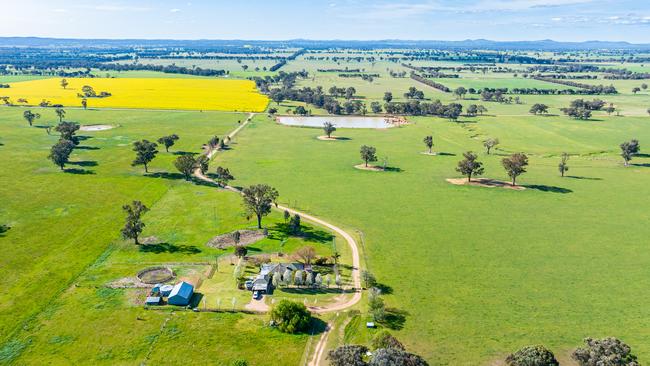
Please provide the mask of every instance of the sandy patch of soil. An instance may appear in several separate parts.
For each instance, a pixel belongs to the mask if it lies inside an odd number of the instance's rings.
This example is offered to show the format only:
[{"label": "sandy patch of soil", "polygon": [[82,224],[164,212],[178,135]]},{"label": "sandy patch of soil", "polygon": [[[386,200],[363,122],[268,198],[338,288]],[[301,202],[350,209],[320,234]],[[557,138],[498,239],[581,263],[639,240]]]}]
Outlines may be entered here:
[{"label": "sandy patch of soil", "polygon": [[80,131],[84,131],[88,132],[99,131],[109,130],[115,128],[115,126],[109,125],[98,124],[96,125],[86,125],[80,126]]},{"label": "sandy patch of soil", "polygon": [[140,239],[140,243],[143,245],[147,245],[160,244],[161,242],[161,240],[155,236],[151,236],[143,238]]},{"label": "sandy patch of soil", "polygon": [[425,152],[420,152],[420,154],[432,156],[437,156],[438,154],[437,152],[433,151],[431,153],[427,151],[423,151]]},{"label": "sandy patch of soil", "polygon": [[318,136],[317,138],[318,140],[327,141],[334,141],[339,140],[339,137],[335,136],[328,137],[325,135],[321,136]]},{"label": "sandy patch of soil", "polygon": [[[239,230],[240,234],[240,238],[239,245],[244,246],[252,244],[265,238],[264,232],[261,230]],[[223,249],[235,246],[236,244],[233,238],[232,232],[213,237],[206,245],[214,248]]]},{"label": "sandy patch of soil", "polygon": [[365,164],[354,165],[355,168],[360,170],[375,171],[384,171],[383,167],[371,165],[365,166]]},{"label": "sandy patch of soil", "polygon": [[466,178],[450,178],[445,180],[451,184],[458,185],[469,185],[494,188],[494,187],[510,189],[517,190],[523,190],[527,188],[520,186],[513,186],[511,183],[503,181],[487,178],[473,178],[469,183]]}]

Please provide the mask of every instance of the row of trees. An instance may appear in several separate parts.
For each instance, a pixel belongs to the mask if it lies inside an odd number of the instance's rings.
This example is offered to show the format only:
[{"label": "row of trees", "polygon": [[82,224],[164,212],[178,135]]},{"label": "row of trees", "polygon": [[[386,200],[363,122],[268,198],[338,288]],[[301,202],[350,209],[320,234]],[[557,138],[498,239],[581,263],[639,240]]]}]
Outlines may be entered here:
[{"label": "row of trees", "polygon": [[[506,172],[511,179],[512,186],[515,186],[517,177],[526,172],[526,167],[528,164],[528,157],[522,153],[515,153],[502,159],[501,163]],[[478,176],[484,173],[483,163],[478,161],[478,155],[470,151],[463,153],[464,159],[458,162],[456,169],[456,171],[466,176],[470,183],[472,176]]]},{"label": "row of trees", "polygon": [[[559,109],[565,114],[570,117],[577,119],[586,120],[592,117],[592,111],[598,111],[603,109],[606,104],[603,100],[595,99],[591,101],[587,101],[582,99],[579,99],[572,101],[569,107]],[[612,104],[607,109],[608,113],[612,113],[615,109]]]}]

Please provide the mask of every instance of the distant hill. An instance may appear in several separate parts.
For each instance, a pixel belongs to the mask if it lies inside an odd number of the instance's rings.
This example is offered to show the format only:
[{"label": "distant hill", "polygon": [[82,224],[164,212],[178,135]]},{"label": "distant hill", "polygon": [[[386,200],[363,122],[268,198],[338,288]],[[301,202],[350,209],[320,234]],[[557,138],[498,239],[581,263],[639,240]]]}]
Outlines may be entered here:
[{"label": "distant hill", "polygon": [[650,50],[650,44],[634,44],[626,42],[593,41],[577,42],[559,42],[551,40],[523,41],[494,41],[482,39],[454,41],[418,40],[376,40],[370,41],[348,40],[308,40],[302,39],[271,41],[247,40],[179,40],[157,39],[73,39],[26,37],[0,37],[0,47],[74,48],[157,47],[180,47],[203,48],[233,46],[243,47],[247,45],[273,47],[286,46],[291,47],[324,48],[339,47],[368,49],[389,47],[396,48],[424,48],[447,49],[524,50],[549,51],[592,50]]}]

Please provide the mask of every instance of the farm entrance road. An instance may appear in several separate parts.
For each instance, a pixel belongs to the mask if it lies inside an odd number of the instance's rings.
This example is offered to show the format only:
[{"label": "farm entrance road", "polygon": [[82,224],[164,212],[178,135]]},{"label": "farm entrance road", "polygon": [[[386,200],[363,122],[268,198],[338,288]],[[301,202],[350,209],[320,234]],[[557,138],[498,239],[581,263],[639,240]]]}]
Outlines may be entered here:
[{"label": "farm entrance road", "polygon": [[[282,211],[287,211],[293,215],[298,214],[303,219],[327,228],[338,234],[344,238],[350,248],[352,256],[352,268],[351,273],[353,280],[353,296],[348,299],[343,298],[339,301],[329,304],[321,306],[309,306],[308,309],[313,312],[319,314],[345,310],[355,305],[361,300],[361,295],[360,256],[357,242],[353,237],[344,230],[326,221],[305,213],[277,204],[276,209]],[[327,338],[334,326],[333,321],[327,324],[326,331],[322,334],[316,346],[312,359],[309,363],[310,366],[318,366],[322,360],[327,344]],[[239,126],[229,134],[227,136],[231,139],[243,129],[251,120],[256,113],[250,113],[246,121]],[[193,174],[199,179],[214,184],[218,183],[207,176],[198,169]],[[213,149],[206,154],[211,159],[215,156],[219,149]],[[229,186],[224,187],[224,188],[242,195],[239,189]]]}]

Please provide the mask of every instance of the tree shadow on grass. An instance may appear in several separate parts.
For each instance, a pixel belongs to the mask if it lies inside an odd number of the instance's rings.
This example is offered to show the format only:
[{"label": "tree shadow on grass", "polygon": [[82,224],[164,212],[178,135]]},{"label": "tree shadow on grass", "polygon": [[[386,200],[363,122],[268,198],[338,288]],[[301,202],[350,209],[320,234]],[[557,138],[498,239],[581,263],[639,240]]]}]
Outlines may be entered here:
[{"label": "tree shadow on grass", "polygon": [[650,154],[646,153],[638,153],[634,155],[637,157],[648,158],[650,158]]},{"label": "tree shadow on grass", "polygon": [[75,149],[84,150],[98,150],[101,148],[93,146],[79,145],[81,146],[75,146]]},{"label": "tree shadow on grass", "polygon": [[157,172],[153,173],[145,173],[144,177],[153,178],[161,178],[173,180],[185,179],[184,175],[180,173],[160,172]]},{"label": "tree shadow on grass", "polygon": [[91,167],[96,166],[99,164],[95,161],[78,161],[74,162],[69,162],[66,164],[79,166],[86,167]]},{"label": "tree shadow on grass", "polygon": [[393,293],[393,289],[391,286],[381,283],[376,283],[374,287],[380,290],[382,295],[383,294],[386,295],[391,294]]},{"label": "tree shadow on grass", "polygon": [[219,185],[213,182],[209,182],[201,179],[195,178],[197,177],[192,177],[192,182],[197,185],[202,186],[214,187],[221,188]]},{"label": "tree shadow on grass", "polygon": [[404,170],[398,167],[394,167],[388,166],[384,168],[383,171],[388,172],[403,172]]},{"label": "tree shadow on grass", "polygon": [[[301,225],[300,233],[296,234],[292,234],[288,223],[276,223],[271,229],[282,233],[287,236],[291,236],[303,238],[304,240],[309,242],[326,243],[330,242],[334,239],[334,235],[326,231],[314,228],[315,227]],[[271,232],[270,236],[273,234]],[[275,236],[272,237],[276,238]]]},{"label": "tree shadow on grass", "polygon": [[6,234],[11,228],[10,226],[5,224],[1,224],[0,227],[0,238],[5,236]]},{"label": "tree shadow on grass", "polygon": [[164,243],[151,244],[141,245],[139,247],[141,252],[158,254],[163,253],[169,253],[192,254],[196,254],[201,252],[201,249],[195,246],[191,245],[180,245],[172,244],[164,242]]},{"label": "tree shadow on grass", "polygon": [[173,151],[175,152],[170,152],[174,155],[189,155],[193,156],[198,154],[197,152],[179,151]]},{"label": "tree shadow on grass", "polygon": [[455,156],[457,155],[453,153],[441,152],[437,152],[436,155],[441,156]]},{"label": "tree shadow on grass", "polygon": [[385,314],[384,319],[378,323],[392,330],[402,330],[406,321],[406,317],[410,314],[408,312],[394,308],[385,308]]},{"label": "tree shadow on grass", "polygon": [[560,187],[544,185],[525,185],[523,186],[529,189],[533,189],[545,192],[560,193],[565,194],[574,192],[570,189]]},{"label": "tree shadow on grass", "polygon": [[90,170],[74,168],[67,168],[63,170],[64,172],[69,174],[86,175],[94,175],[95,173],[94,171]]},{"label": "tree shadow on grass", "polygon": [[327,329],[327,323],[321,319],[320,318],[312,317],[311,320],[311,325],[308,332],[311,334],[315,335],[324,333]]},{"label": "tree shadow on grass", "polygon": [[575,176],[570,176],[568,175],[564,177],[566,178],[582,180],[603,180],[602,178],[594,177]]},{"label": "tree shadow on grass", "polygon": [[630,166],[641,167],[650,167],[650,163],[631,163]]}]

